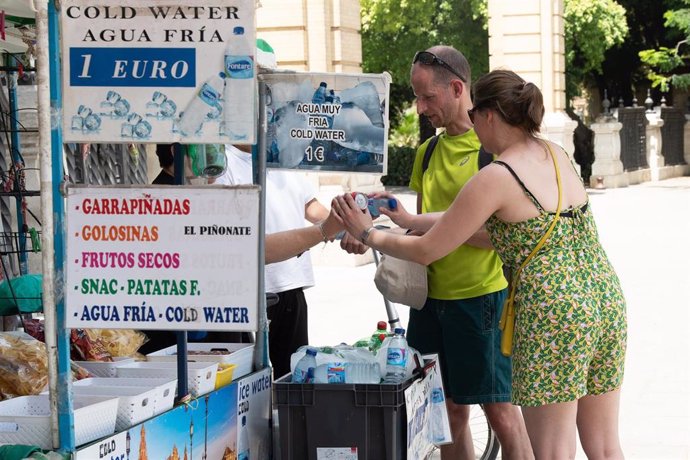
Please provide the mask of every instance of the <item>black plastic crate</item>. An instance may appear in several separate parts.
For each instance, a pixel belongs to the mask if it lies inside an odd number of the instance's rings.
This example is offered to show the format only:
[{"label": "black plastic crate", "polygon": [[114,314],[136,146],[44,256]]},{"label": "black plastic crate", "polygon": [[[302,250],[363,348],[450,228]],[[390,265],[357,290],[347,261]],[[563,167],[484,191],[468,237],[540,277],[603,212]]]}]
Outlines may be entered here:
[{"label": "black plastic crate", "polygon": [[414,379],[398,384],[297,384],[291,382],[291,375],[287,375],[274,382],[275,403],[278,409],[279,420],[281,460],[317,460],[317,448],[357,448],[357,460],[406,460],[407,435],[404,390],[409,387]]}]

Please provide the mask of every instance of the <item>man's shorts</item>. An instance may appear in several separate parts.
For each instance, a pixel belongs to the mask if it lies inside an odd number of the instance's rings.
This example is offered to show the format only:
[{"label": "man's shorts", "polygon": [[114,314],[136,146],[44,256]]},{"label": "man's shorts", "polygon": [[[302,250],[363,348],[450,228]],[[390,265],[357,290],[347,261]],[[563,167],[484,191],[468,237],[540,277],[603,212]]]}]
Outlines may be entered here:
[{"label": "man's shorts", "polygon": [[501,332],[498,326],[507,290],[501,291],[473,298],[457,300],[440,300],[428,298],[422,311],[411,309],[407,337],[409,345],[423,353],[439,353],[445,391],[456,404],[470,404],[504,402],[511,402],[511,359],[502,355],[500,351]]}]

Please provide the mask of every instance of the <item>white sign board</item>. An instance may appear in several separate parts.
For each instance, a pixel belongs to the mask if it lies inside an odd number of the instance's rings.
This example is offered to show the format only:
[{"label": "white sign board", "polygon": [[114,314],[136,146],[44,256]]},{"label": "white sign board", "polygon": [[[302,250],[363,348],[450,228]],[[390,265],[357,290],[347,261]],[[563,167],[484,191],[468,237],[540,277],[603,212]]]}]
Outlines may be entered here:
[{"label": "white sign board", "polygon": [[255,144],[256,124],[255,5],[255,0],[188,0],[182,3],[163,0],[63,0],[61,7],[62,52],[64,100],[63,105],[63,137],[66,142],[159,142]]},{"label": "white sign board", "polygon": [[452,442],[443,386],[440,366],[437,355],[424,355],[426,364],[425,368],[426,374],[424,378],[414,382],[404,391],[406,407],[407,425],[407,458],[426,459],[432,452],[435,445],[440,445]]},{"label": "white sign board", "polygon": [[387,174],[387,143],[389,127],[388,111],[389,111],[390,74],[280,73],[260,75],[267,87],[267,130],[266,155],[268,167],[288,169],[311,169],[323,171],[344,171],[383,174]]},{"label": "white sign board", "polygon": [[124,328],[166,330],[219,330],[252,331],[257,329],[258,255],[259,186],[216,187],[166,186],[150,187],[73,187],[68,188],[66,213],[67,217],[66,302],[68,328]]}]

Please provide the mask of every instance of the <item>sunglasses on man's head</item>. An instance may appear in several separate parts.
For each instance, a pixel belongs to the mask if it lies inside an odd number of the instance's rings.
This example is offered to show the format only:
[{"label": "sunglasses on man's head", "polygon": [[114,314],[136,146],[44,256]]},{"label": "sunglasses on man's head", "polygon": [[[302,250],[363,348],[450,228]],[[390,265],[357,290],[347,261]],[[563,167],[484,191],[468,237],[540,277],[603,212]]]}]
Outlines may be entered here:
[{"label": "sunglasses on man's head", "polygon": [[432,66],[435,65],[441,66],[455,75],[462,81],[466,83],[466,79],[462,75],[447,63],[443,60],[432,53],[427,51],[418,51],[415,55],[413,59],[413,64],[418,62],[424,65]]}]

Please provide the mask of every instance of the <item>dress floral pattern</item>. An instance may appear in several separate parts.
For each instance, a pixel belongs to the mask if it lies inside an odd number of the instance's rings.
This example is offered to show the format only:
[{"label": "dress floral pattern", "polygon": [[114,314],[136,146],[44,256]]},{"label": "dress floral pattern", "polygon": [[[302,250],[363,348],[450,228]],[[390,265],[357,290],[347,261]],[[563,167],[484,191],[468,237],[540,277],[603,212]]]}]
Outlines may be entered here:
[{"label": "dress floral pattern", "polygon": [[[618,278],[600,244],[594,220],[588,205],[564,210],[552,233],[544,246],[521,272],[516,289],[515,305],[516,317],[514,334],[512,400],[515,405],[534,406],[575,400],[587,394],[593,395],[602,394],[618,388],[622,384],[627,333],[625,302]],[[504,263],[514,272],[531,252],[555,216],[545,211],[521,182],[523,188],[540,212],[539,216],[518,223],[507,223],[492,215],[486,226],[493,244]]]}]

